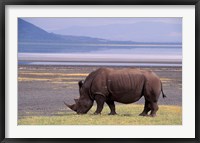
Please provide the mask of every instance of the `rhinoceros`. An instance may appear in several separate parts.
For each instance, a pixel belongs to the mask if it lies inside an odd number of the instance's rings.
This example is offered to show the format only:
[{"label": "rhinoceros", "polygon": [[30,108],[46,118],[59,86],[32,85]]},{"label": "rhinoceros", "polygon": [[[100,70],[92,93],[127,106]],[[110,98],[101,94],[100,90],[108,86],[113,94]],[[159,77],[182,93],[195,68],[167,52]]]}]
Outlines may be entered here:
[{"label": "rhinoceros", "polygon": [[[124,68],[120,69],[110,68],[99,68],[88,75],[84,81],[82,80],[78,82],[80,95],[79,99],[74,99],[76,104],[70,105],[64,102],[66,106],[79,114],[86,114],[90,110],[93,105],[94,100],[97,104],[97,108],[94,114],[101,114],[105,101],[109,107],[111,111],[109,115],[116,115],[115,106],[115,101],[121,103],[127,104],[135,102],[139,100],[143,95],[145,100],[144,109],[139,115],[141,116],[152,116],[152,117],[156,116],[156,112],[158,111],[158,106],[157,102],[162,91],[163,98],[166,97],[163,91],[162,83],[158,76],[154,72],[150,71],[133,68]],[[148,114],[149,111],[151,111],[149,115]]]}]

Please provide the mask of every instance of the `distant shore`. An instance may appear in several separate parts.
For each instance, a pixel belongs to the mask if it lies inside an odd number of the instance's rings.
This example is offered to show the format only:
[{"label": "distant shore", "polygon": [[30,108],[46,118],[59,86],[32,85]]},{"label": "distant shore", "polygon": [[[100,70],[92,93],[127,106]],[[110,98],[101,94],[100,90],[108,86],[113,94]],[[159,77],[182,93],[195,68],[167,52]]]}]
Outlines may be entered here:
[{"label": "distant shore", "polygon": [[162,54],[158,55],[150,54],[79,54],[81,53],[73,54],[53,54],[47,53],[49,54],[39,53],[19,53],[18,56],[18,60],[21,61],[30,61],[34,62],[39,61],[43,61],[48,62],[46,61],[52,62],[50,61],[61,62],[81,62],[79,61],[86,62],[143,62],[147,63],[145,62],[159,63],[157,62],[164,63],[182,63],[182,56],[180,55],[167,55],[167,56]]}]

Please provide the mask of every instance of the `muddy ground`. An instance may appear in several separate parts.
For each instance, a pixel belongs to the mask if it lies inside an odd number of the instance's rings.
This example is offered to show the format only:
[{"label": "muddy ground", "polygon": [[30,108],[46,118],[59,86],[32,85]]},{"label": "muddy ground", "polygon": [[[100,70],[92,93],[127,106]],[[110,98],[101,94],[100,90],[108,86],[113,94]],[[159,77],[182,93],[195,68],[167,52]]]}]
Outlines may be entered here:
[{"label": "muddy ground", "polygon": [[[98,68],[99,67],[87,66],[88,67],[82,66],[23,66],[19,66],[18,69],[18,117],[20,118],[24,116],[34,115],[38,115],[49,116],[54,115],[57,113],[65,111],[67,112],[70,110],[66,108],[63,102],[64,101],[68,103],[74,103],[74,98],[79,98],[78,85],[78,80],[84,80],[88,73]],[[139,67],[142,69],[146,69],[154,71],[158,75],[159,75],[163,83],[163,87],[164,91],[168,98],[163,99],[160,95],[159,104],[168,105],[175,105],[182,106],[182,71],[181,67],[152,67],[146,68]],[[133,104],[144,104],[144,99],[142,98],[137,102]],[[119,66],[114,68],[120,68]]]}]

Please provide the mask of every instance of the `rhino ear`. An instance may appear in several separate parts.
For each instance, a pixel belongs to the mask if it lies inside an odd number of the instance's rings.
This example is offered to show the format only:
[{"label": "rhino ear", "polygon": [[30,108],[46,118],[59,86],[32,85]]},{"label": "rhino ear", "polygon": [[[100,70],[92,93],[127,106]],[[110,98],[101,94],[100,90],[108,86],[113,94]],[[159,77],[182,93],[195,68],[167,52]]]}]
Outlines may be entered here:
[{"label": "rhino ear", "polygon": [[80,89],[82,86],[84,81],[82,80],[81,79],[78,83]]},{"label": "rhino ear", "polygon": [[74,99],[74,100],[77,105],[78,100],[79,99]]}]

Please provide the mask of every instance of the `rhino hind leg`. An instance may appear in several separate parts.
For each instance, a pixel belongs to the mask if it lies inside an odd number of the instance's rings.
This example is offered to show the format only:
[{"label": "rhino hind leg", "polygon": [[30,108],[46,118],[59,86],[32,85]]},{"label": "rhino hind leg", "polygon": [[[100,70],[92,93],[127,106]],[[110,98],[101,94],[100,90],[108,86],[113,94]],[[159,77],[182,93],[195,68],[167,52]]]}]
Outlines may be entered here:
[{"label": "rhino hind leg", "polygon": [[143,109],[142,113],[139,114],[139,116],[148,116],[148,113],[151,109],[151,105],[149,101],[145,99],[144,111]]},{"label": "rhino hind leg", "polygon": [[156,112],[157,112],[159,108],[157,102],[152,102],[151,105],[151,112],[149,116],[154,117],[156,116]]},{"label": "rhino hind leg", "polygon": [[106,101],[106,102],[109,107],[111,111],[108,115],[116,115],[117,114],[115,110],[115,106],[114,101],[110,100]]},{"label": "rhino hind leg", "polygon": [[[159,108],[158,109],[158,104],[157,104],[160,93],[160,91],[154,90],[153,91],[148,88],[147,87],[145,91],[144,92],[145,102],[144,111],[139,115],[144,116],[146,116],[155,117],[157,112]],[[150,111],[151,111],[149,116],[148,114],[149,110]]]},{"label": "rhino hind leg", "polygon": [[94,111],[95,116],[97,114],[101,114],[101,112],[104,106],[104,103],[106,100],[104,96],[97,94],[96,96],[95,94],[95,99],[97,104],[97,108],[95,112]]}]

